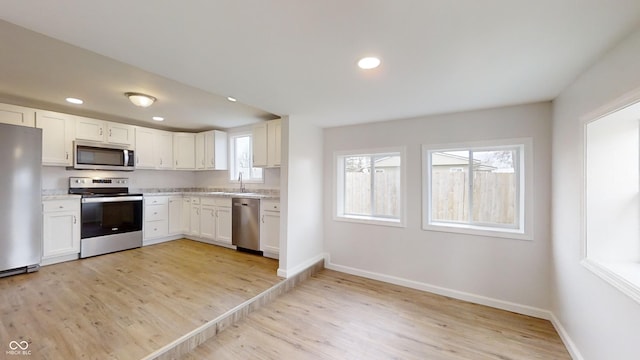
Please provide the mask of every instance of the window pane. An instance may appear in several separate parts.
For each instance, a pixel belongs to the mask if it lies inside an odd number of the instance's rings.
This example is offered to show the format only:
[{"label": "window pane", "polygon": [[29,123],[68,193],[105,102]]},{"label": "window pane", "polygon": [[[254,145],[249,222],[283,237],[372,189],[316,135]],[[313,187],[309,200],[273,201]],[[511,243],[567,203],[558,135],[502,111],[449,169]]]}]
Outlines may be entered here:
[{"label": "window pane", "polygon": [[431,177],[432,181],[431,194],[431,202],[432,209],[431,216],[433,221],[460,222],[468,222],[469,217],[468,210],[469,151],[447,151],[445,152],[435,152],[431,153]]},{"label": "window pane", "polygon": [[517,183],[516,168],[517,150],[495,150],[493,151],[473,151],[473,193],[472,206],[473,222],[489,224],[516,225],[517,211]]},{"label": "window pane", "polygon": [[401,162],[400,156],[379,156],[374,158],[374,213],[376,216],[400,218],[400,202]]},{"label": "window pane", "polygon": [[251,138],[248,136],[235,137],[235,145],[236,167],[236,172],[242,174],[243,179],[250,179],[251,171]]},{"label": "window pane", "polygon": [[371,215],[372,208],[371,197],[371,157],[365,156],[350,156],[344,158],[345,175],[344,182],[344,213],[352,215]]}]

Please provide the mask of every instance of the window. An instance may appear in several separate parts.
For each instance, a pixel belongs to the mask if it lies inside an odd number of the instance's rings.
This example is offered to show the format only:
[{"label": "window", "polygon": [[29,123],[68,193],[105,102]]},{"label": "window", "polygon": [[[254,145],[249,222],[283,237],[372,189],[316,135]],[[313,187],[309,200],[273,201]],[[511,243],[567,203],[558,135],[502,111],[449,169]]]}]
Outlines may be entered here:
[{"label": "window", "polygon": [[636,94],[636,103],[622,107],[605,115],[587,118],[584,127],[585,152],[584,189],[584,258],[583,265],[627,295],[640,302],[640,120],[640,94]]},{"label": "window", "polygon": [[253,161],[252,136],[250,132],[247,133],[238,133],[230,135],[230,152],[231,164],[229,173],[230,175],[230,180],[235,181],[239,179],[241,173],[243,182],[263,182],[263,169],[252,167]]},{"label": "window", "polygon": [[404,226],[404,184],[404,149],[391,149],[385,150],[336,154],[336,187],[337,191],[335,215],[337,220],[342,220],[371,223],[395,226]]},{"label": "window", "polygon": [[423,163],[424,209],[423,228],[429,230],[448,231],[493,236],[521,238],[531,238],[525,231],[525,168],[527,163],[525,154],[530,146],[530,139],[454,145],[423,146]]}]

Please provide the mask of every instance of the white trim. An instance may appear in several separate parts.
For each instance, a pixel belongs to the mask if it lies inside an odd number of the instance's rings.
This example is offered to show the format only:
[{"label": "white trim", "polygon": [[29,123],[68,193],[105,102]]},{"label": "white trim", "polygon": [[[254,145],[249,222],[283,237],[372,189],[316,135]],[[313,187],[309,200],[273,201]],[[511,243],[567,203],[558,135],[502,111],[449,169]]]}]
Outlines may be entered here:
[{"label": "white trim", "polygon": [[432,293],[478,304],[526,315],[547,320],[551,320],[551,313],[547,310],[488,297],[424,283],[393,276],[359,269],[332,263],[328,254],[325,260],[326,268],[354,275],[398,285],[414,289]]},{"label": "white trim", "polygon": [[582,265],[593,273],[612,286],[639,303],[640,303],[640,287],[632,282],[624,276],[616,272],[615,270],[603,263],[593,259],[586,258],[581,261],[581,265]]},{"label": "white trim", "polygon": [[[423,144],[421,148],[422,158],[421,157],[422,175],[421,185],[422,189],[422,229],[428,231],[435,231],[468,234],[480,236],[495,237],[523,240],[534,240],[533,216],[534,204],[534,177],[533,138],[512,138],[483,141],[475,141],[460,143],[438,144]],[[430,207],[431,201],[430,197],[431,169],[429,152],[436,150],[459,150],[505,147],[520,146],[519,170],[520,168],[518,196],[520,209],[518,210],[519,220],[519,229],[484,226],[473,224],[433,223],[430,218],[431,211]]]},{"label": "white trim", "polygon": [[317,263],[317,262],[326,258],[326,253],[322,253],[317,255],[294,267],[295,268],[287,269],[279,268],[277,271],[277,276],[287,278],[293,277]]},{"label": "white trim", "polygon": [[550,312],[550,321],[556,330],[570,355],[573,360],[584,360],[584,358],[581,354],[576,345],[572,340],[560,321],[555,315],[554,313]]}]

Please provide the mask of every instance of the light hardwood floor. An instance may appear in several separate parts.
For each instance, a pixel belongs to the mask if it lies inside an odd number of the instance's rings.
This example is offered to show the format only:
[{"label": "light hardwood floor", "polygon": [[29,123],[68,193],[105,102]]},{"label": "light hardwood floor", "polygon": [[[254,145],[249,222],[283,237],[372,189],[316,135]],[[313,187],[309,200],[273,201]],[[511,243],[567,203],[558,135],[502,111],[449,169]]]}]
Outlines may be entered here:
[{"label": "light hardwood floor", "polygon": [[[282,281],[276,275],[278,261],[189,240],[180,240],[112,254],[43,267],[39,272],[0,279],[0,358],[6,355],[14,358],[45,359],[140,359],[185,334]],[[28,341],[30,357],[7,355],[10,341]]]},{"label": "light hardwood floor", "polygon": [[284,295],[204,343],[181,360],[222,359],[486,359],[571,359],[552,325],[547,321],[414,290],[336,272],[324,270]]}]

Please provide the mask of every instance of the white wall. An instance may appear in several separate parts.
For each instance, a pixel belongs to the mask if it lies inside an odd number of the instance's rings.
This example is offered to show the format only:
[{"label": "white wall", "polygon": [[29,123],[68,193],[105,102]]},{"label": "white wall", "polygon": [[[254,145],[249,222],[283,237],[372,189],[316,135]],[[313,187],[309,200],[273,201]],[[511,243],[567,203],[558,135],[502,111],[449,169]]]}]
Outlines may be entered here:
[{"label": "white wall", "polygon": [[[329,253],[331,268],[440,293],[455,297],[543,317],[548,315],[545,310],[549,308],[550,194],[550,145],[551,103],[539,103],[527,105],[346,127],[325,129],[324,150],[324,195],[325,251]],[[422,205],[421,144],[440,144],[531,137],[534,151],[534,241],[528,241],[421,230]],[[387,147],[407,146],[407,228],[398,228],[333,221],[333,164],[335,151]]]},{"label": "white wall", "polygon": [[59,167],[43,166],[42,175],[42,186],[43,190],[68,190],[68,177],[126,177],[131,180],[130,189],[160,188],[173,188],[194,187],[195,179],[193,171],[171,171],[149,170],[136,170],[132,172],[112,171],[72,170],[68,170],[64,167]]},{"label": "white wall", "polygon": [[620,360],[640,358],[640,305],[605,282],[581,265],[582,243],[581,237],[582,227],[582,198],[580,185],[583,180],[583,137],[581,117],[615,100],[624,94],[640,87],[640,72],[637,67],[640,62],[640,28],[578,78],[573,85],[564,90],[554,102],[553,127],[553,234],[553,281],[552,310],[562,325],[564,333],[575,345],[575,357],[589,360],[612,359]]},{"label": "white wall", "polygon": [[322,198],[323,180],[323,141],[323,133],[322,129],[299,118],[284,116],[282,126],[282,155],[280,205],[281,203],[281,224],[280,265],[278,272],[280,276],[289,277],[294,275],[323,258],[323,239],[322,216],[323,202]]},{"label": "white wall", "polygon": [[[195,183],[191,186],[206,188],[236,188],[240,187],[237,181],[231,181],[229,177],[229,170],[212,170],[210,171],[198,171],[194,173]],[[264,179],[264,183],[246,183],[245,186],[248,189],[268,189],[272,190],[280,188],[280,168],[263,168]]]}]

